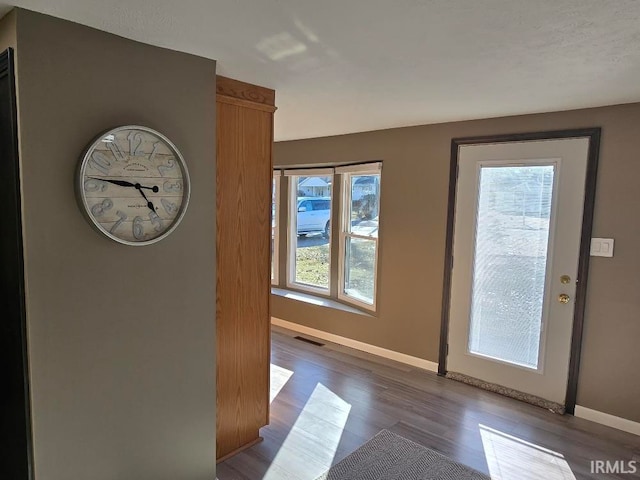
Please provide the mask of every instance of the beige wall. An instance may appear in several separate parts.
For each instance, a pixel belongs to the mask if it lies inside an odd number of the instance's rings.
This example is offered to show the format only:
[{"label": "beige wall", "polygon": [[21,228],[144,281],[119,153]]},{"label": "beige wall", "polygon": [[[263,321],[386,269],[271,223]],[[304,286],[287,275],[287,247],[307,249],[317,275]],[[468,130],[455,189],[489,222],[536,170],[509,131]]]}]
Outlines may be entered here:
[{"label": "beige wall", "polygon": [[11,47],[15,49],[16,45],[16,10],[12,10],[0,19],[0,52],[5,50],[6,48]]},{"label": "beige wall", "polygon": [[[276,143],[274,155],[275,165],[282,166],[374,160],[383,160],[380,244],[379,315],[371,318],[311,305],[272,295],[272,316],[436,362],[438,357],[451,138],[458,137],[585,127],[603,127],[593,237],[615,237],[615,258],[592,258],[589,283],[581,368],[577,404],[640,422],[640,386],[637,369],[640,364],[640,273],[640,225],[637,209],[640,204],[640,147],[640,104],[604,108],[403,128],[334,137]],[[284,273],[285,245],[282,241],[280,271]]]},{"label": "beige wall", "polygon": [[[19,9],[18,18],[20,120],[29,346],[36,479],[209,480],[215,477],[215,231],[215,61],[148,46],[62,20]],[[130,247],[117,244],[95,232],[81,214],[74,193],[74,173],[83,150],[98,132],[122,124],[142,124],[165,133],[185,156],[192,179],[192,200],[183,222],[169,238],[148,247]]]}]

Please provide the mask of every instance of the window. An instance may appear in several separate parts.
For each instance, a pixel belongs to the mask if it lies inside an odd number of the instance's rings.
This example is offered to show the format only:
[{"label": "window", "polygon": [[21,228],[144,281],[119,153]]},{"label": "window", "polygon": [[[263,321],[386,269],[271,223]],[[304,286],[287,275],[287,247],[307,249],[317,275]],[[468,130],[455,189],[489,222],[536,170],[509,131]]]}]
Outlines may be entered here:
[{"label": "window", "polygon": [[278,285],[279,257],[278,253],[279,251],[279,214],[280,192],[280,187],[281,171],[273,171],[272,188],[271,221],[271,284]]},{"label": "window", "polygon": [[333,169],[312,169],[297,171],[286,171],[289,178],[289,205],[288,226],[289,248],[287,285],[301,289],[324,294],[329,294],[330,288],[330,264],[331,254],[330,231],[332,205]]},{"label": "window", "polygon": [[380,183],[381,178],[380,171],[381,163],[337,168],[336,172],[342,175],[342,203],[339,242],[340,251],[339,258],[339,277],[338,298],[368,309],[375,310],[376,304],[377,272],[378,245],[379,239]]},{"label": "window", "polygon": [[[284,174],[288,180],[283,186],[288,199],[286,228],[274,223],[274,241],[277,245],[278,229],[287,239],[287,262],[286,279],[278,282],[276,273],[272,274],[273,283],[335,299],[368,310],[376,311],[377,271],[379,240],[379,226],[381,162],[332,168],[286,170]],[[335,217],[337,231],[332,235],[332,225]],[[338,188],[334,189],[334,179]]]}]

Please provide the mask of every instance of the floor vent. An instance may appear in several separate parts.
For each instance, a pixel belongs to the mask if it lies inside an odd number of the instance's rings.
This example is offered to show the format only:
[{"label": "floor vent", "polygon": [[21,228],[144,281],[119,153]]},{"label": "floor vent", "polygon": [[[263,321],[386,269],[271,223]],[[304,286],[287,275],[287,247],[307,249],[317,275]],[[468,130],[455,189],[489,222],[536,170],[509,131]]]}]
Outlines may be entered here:
[{"label": "floor vent", "polygon": [[295,336],[294,338],[301,341],[317,346],[321,347],[325,345],[325,344],[309,339],[299,336]]}]

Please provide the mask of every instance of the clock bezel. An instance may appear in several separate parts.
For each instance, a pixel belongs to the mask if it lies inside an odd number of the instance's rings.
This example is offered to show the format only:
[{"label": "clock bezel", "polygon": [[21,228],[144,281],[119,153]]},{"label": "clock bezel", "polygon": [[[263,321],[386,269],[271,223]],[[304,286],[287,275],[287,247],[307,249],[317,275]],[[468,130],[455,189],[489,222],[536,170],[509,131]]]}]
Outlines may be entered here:
[{"label": "clock bezel", "polygon": [[[157,243],[165,238],[174,231],[183,219],[190,201],[191,189],[190,177],[186,163],[180,151],[173,142],[160,132],[149,127],[138,125],[123,125],[106,130],[95,137],[84,150],[76,174],[76,195],[81,211],[94,229],[108,238],[121,244],[131,246],[145,246]],[[178,213],[171,225],[160,235],[152,239],[137,242],[123,239],[105,229],[91,213],[84,190],[84,178],[87,165],[96,146],[108,135],[114,135],[124,130],[139,130],[153,135],[166,144],[176,159],[181,169],[184,188],[183,199]]]}]

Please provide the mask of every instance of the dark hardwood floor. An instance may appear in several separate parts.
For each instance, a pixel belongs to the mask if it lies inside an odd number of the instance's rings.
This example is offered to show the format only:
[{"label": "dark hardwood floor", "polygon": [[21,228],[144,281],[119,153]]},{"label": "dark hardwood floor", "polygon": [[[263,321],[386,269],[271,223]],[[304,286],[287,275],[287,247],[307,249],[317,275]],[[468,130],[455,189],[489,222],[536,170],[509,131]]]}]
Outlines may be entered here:
[{"label": "dark hardwood floor", "polygon": [[435,374],[329,343],[319,347],[292,338],[293,333],[274,326],[272,345],[272,389],[271,424],[261,430],[264,441],[218,465],[218,480],[312,480],[385,428],[490,475],[493,479],[514,480],[596,479],[613,478],[625,479],[640,478],[640,471],[636,474],[590,474],[591,460],[628,461],[635,460],[640,470],[640,437],[570,416],[560,416],[536,407],[440,377]]}]

